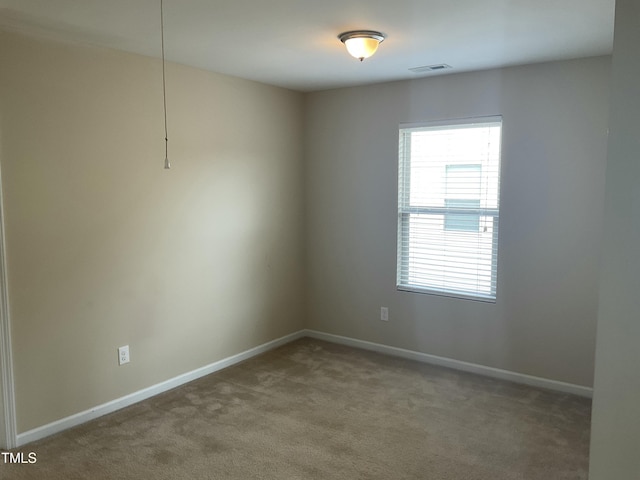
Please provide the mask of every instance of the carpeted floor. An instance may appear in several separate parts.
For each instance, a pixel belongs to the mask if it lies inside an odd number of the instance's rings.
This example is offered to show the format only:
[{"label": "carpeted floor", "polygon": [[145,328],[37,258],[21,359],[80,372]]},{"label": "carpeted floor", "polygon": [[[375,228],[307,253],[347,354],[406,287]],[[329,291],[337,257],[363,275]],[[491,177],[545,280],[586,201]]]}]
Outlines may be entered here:
[{"label": "carpeted floor", "polygon": [[145,479],[240,479],[321,479],[536,480],[587,479],[590,414],[590,400],[485,378],[309,339],[303,339],[82,426],[18,449],[37,453],[37,464],[0,465],[0,480]]}]

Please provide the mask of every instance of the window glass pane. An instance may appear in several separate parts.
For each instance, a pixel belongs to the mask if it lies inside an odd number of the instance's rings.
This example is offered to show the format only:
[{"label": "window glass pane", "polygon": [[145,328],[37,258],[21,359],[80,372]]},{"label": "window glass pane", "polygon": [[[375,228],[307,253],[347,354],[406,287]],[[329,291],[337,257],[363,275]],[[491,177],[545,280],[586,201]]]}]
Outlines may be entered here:
[{"label": "window glass pane", "polygon": [[398,287],[405,290],[438,292],[456,296],[477,298],[492,301],[496,295],[499,186],[499,172],[501,120],[495,118],[485,122],[477,121],[468,124],[438,125],[400,129],[399,172],[398,262]]},{"label": "window glass pane", "polygon": [[[480,214],[468,213],[455,213],[448,211],[445,217],[444,230],[452,230],[478,232],[480,227]],[[480,206],[480,200],[450,199],[445,199],[445,205],[448,210],[455,209],[471,210],[473,209],[477,210]]]}]

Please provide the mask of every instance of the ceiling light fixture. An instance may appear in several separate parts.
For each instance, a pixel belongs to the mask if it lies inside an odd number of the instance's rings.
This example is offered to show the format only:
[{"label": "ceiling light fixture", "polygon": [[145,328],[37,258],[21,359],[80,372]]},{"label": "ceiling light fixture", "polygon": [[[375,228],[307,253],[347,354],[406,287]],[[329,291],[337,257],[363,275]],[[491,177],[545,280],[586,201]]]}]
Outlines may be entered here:
[{"label": "ceiling light fixture", "polygon": [[385,35],[379,32],[370,30],[358,30],[341,33],[338,37],[341,42],[344,43],[350,55],[360,60],[360,61],[373,55],[376,51],[379,45],[386,37]]}]

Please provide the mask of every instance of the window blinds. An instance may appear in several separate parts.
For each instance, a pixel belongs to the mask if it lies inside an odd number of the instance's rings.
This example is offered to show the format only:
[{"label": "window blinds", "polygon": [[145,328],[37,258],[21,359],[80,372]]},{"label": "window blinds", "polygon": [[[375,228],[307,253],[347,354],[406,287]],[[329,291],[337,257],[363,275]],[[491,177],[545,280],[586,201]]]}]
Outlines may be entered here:
[{"label": "window blinds", "polygon": [[498,116],[489,119],[473,120],[452,124],[425,125],[401,127],[399,139],[399,182],[397,287],[402,290],[429,292],[495,302],[496,295],[499,207],[501,120]]}]

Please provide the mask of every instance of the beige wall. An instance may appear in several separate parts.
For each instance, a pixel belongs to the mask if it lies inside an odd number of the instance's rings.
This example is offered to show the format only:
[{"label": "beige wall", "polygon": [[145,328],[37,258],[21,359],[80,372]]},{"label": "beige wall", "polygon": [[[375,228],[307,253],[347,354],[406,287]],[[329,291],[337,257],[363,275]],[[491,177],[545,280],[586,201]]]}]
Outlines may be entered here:
[{"label": "beige wall", "polygon": [[0,380],[0,448],[7,448],[6,441],[5,428],[6,428],[5,424],[4,401],[4,396],[3,385]]},{"label": "beige wall", "polygon": [[[301,94],[169,63],[167,73],[171,171],[165,171],[160,60],[89,47],[54,44],[0,32],[0,133],[17,411],[19,433],[123,396],[302,328],[302,224],[301,213],[302,98]],[[132,364],[118,368],[116,347],[130,344]]]},{"label": "beige wall", "polygon": [[637,480],[640,476],[640,457],[637,452],[640,442],[640,239],[640,63],[640,4],[635,0],[617,0],[614,48],[613,54],[610,134],[608,150],[604,237],[600,289],[591,445],[590,480]]},{"label": "beige wall", "polygon": [[[597,305],[598,266],[603,214],[610,57],[569,61],[314,93],[306,96],[306,174],[308,242],[309,327],[322,331],[585,386],[592,386]],[[503,115],[502,185],[497,303],[490,304],[396,291],[397,153],[399,123],[497,114]],[[380,306],[389,306],[390,322],[380,322]]]}]

